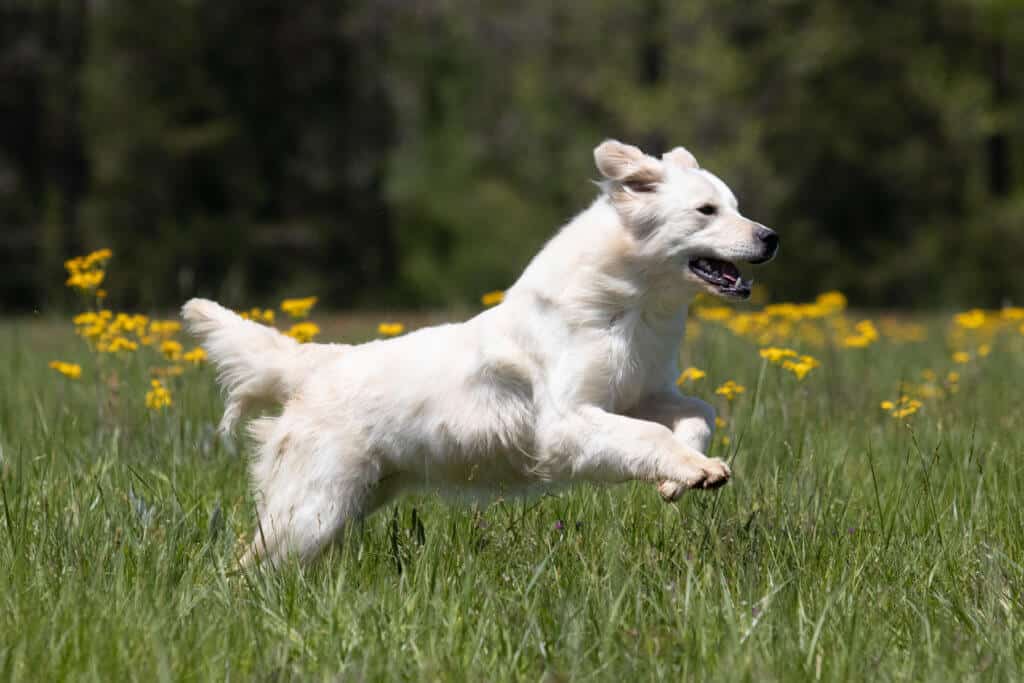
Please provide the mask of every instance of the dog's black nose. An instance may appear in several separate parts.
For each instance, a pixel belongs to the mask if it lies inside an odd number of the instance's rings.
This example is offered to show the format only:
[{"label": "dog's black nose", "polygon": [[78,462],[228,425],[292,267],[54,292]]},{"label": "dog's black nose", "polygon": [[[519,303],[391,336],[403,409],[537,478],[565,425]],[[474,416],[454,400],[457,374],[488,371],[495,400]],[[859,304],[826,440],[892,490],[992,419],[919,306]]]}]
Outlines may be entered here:
[{"label": "dog's black nose", "polygon": [[755,230],[755,235],[757,239],[763,242],[765,246],[768,258],[774,255],[778,249],[780,240],[776,232],[764,226],[759,225]]},{"label": "dog's black nose", "polygon": [[775,255],[779,246],[779,237],[774,231],[760,224],[756,224],[754,231],[754,237],[764,245],[764,250],[763,254],[760,258],[752,259],[749,262],[753,264],[762,264],[771,260]]}]

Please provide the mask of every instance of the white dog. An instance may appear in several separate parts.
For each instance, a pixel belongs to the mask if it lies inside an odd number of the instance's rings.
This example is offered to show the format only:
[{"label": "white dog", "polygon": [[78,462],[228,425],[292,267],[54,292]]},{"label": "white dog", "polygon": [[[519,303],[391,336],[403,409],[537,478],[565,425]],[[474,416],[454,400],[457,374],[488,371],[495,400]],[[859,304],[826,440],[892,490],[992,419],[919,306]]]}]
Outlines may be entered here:
[{"label": "white dog", "polygon": [[663,498],[674,501],[685,489],[718,487],[731,477],[725,462],[705,456],[715,424],[712,406],[677,392],[678,353],[685,329],[688,302],[699,289],[742,300],[751,289],[732,262],[764,263],[774,256],[779,242],[774,232],[741,216],[733,193],[680,146],[658,160],[618,141],[605,141],[594,152],[603,192],[592,205],[563,228],[536,256],[500,304],[466,322],[421,329],[401,337],[354,346],[299,344],[269,327],[243,319],[212,301],[194,299],[185,304],[182,314],[218,369],[227,397],[222,429],[229,430],[248,409],[283,404],[280,415],[257,418],[248,429],[259,448],[251,467],[261,521],[245,562],[260,558],[276,561],[292,553],[306,560],[314,556],[352,520],[366,516],[404,490],[428,487],[443,491],[512,492],[563,482],[655,481]]}]

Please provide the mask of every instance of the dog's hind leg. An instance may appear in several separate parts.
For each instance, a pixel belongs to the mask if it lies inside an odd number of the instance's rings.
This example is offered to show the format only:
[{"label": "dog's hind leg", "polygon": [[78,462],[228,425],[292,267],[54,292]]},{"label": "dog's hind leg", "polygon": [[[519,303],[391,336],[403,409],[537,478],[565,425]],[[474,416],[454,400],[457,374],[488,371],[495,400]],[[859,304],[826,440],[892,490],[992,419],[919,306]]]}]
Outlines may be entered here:
[{"label": "dog's hind leg", "polygon": [[380,477],[379,469],[364,454],[352,451],[338,440],[329,441],[322,436],[305,432],[298,436],[293,432],[274,436],[265,443],[253,468],[259,512],[259,521],[251,546],[241,562],[245,567],[261,560],[276,565],[291,555],[304,562],[312,560],[352,522],[361,518],[373,502],[373,492]]}]

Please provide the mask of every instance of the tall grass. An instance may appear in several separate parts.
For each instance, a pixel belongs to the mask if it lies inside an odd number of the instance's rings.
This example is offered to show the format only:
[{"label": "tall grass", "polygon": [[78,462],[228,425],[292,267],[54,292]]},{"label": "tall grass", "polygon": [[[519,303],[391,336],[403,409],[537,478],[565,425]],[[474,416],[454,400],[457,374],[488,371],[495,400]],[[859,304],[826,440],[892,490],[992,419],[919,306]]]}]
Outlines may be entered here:
[{"label": "tall grass", "polygon": [[[146,410],[136,385],[147,369],[128,361],[116,379],[96,382],[80,341],[51,324],[19,321],[0,325],[0,673],[12,680],[738,680],[1020,680],[1024,670],[1024,514],[1017,500],[1024,488],[1020,387],[1024,374],[1024,337],[1004,337],[988,356],[961,367],[958,394],[928,400],[918,414],[896,420],[878,408],[925,368],[948,371],[950,350],[933,320],[928,341],[821,353],[822,365],[801,382],[759,358],[755,347],[709,324],[683,354],[709,374],[689,391],[716,404],[728,422],[714,448],[733,462],[734,480],[719,492],[687,494],[677,505],[663,504],[651,485],[575,489],[553,496],[464,507],[429,496],[407,498],[371,517],[312,567],[288,566],[277,572],[239,572],[235,558],[255,519],[245,471],[245,447],[214,438],[220,403],[210,370],[189,373],[171,384],[175,405],[161,415]],[[71,382],[47,368],[48,360],[82,358],[87,373]],[[748,386],[728,407],[713,388],[727,378]]]}]

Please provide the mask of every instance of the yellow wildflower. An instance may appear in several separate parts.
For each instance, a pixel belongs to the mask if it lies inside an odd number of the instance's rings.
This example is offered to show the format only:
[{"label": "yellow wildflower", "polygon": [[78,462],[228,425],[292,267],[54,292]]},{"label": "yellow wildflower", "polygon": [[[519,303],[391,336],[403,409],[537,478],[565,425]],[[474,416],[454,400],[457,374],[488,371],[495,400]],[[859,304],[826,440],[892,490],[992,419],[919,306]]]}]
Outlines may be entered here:
[{"label": "yellow wildflower", "polygon": [[921,371],[922,378],[928,381],[934,381],[937,376],[933,370],[929,369],[926,369]]},{"label": "yellow wildflower", "polygon": [[874,342],[879,338],[879,334],[873,323],[869,320],[862,320],[854,326],[856,331],[863,337],[867,338],[870,342]]},{"label": "yellow wildflower", "polygon": [[799,354],[793,349],[774,347],[761,348],[759,352],[760,357],[777,364],[787,357],[795,357]]},{"label": "yellow wildflower", "polygon": [[727,426],[727,421],[719,416],[715,416],[715,426],[718,428],[723,428]]},{"label": "yellow wildflower", "polygon": [[959,382],[960,378],[960,373],[955,371],[950,371],[947,375],[947,382],[953,384]]},{"label": "yellow wildflower", "polygon": [[76,289],[83,292],[95,289],[102,283],[105,276],[105,272],[101,270],[96,270],[92,271],[78,272],[72,274],[66,282],[66,286]]},{"label": "yellow wildflower", "polygon": [[675,383],[680,387],[688,381],[696,381],[706,376],[705,372],[695,367],[691,366],[682,371]]},{"label": "yellow wildflower", "polygon": [[952,360],[956,363],[961,364],[965,364],[969,362],[971,357],[969,353],[964,351],[957,351],[952,354]]},{"label": "yellow wildflower", "polygon": [[315,323],[309,322],[301,322],[293,325],[285,334],[297,340],[301,343],[307,343],[320,333],[320,329]]},{"label": "yellow wildflower", "polygon": [[160,352],[169,360],[178,360],[183,350],[182,344],[174,340],[166,340],[160,344]]},{"label": "yellow wildflower", "polygon": [[107,344],[105,348],[101,348],[100,350],[112,353],[123,351],[136,351],[138,347],[137,343],[126,338],[122,337],[116,337]]},{"label": "yellow wildflower", "polygon": [[502,303],[505,297],[505,292],[501,290],[497,290],[489,292],[482,294],[481,301],[484,306],[493,306]]},{"label": "yellow wildflower", "polygon": [[977,329],[981,327],[985,324],[986,316],[984,311],[980,309],[972,309],[966,312],[957,314],[953,318],[957,325],[965,329]]},{"label": "yellow wildflower", "polygon": [[903,395],[895,402],[887,400],[881,402],[879,406],[895,418],[901,418],[906,417],[915,413],[922,407],[923,403],[919,400]]},{"label": "yellow wildflower", "polygon": [[77,326],[85,326],[98,324],[104,322],[104,320],[98,313],[89,311],[91,312],[86,312],[76,315],[72,320],[73,324]]},{"label": "yellow wildflower", "polygon": [[732,308],[725,306],[710,306],[706,307],[700,307],[695,309],[695,313],[700,319],[708,321],[722,321],[727,320],[733,316],[734,312]]},{"label": "yellow wildflower", "polygon": [[988,356],[991,352],[991,346],[988,344],[983,344],[978,347],[977,352],[978,356],[983,358]]},{"label": "yellow wildflower", "polygon": [[728,401],[732,401],[737,396],[745,391],[745,387],[732,380],[729,380],[716,389],[715,393],[721,395],[725,396]]},{"label": "yellow wildflower", "polygon": [[1020,307],[1007,307],[1002,309],[1001,314],[1002,319],[1007,321],[1024,320],[1024,308]]},{"label": "yellow wildflower", "polygon": [[305,318],[319,299],[315,296],[292,299],[286,299],[280,303],[280,309],[292,318]]},{"label": "yellow wildflower", "polygon": [[275,314],[273,309],[261,309],[257,307],[254,307],[246,312],[240,312],[239,315],[244,319],[267,324],[273,324],[275,319]]},{"label": "yellow wildflower", "polygon": [[847,299],[844,294],[838,291],[829,291],[818,295],[816,299],[816,304],[824,310],[826,314],[836,313],[845,309],[847,305]]},{"label": "yellow wildflower", "polygon": [[378,333],[384,336],[392,337],[397,336],[403,333],[405,328],[403,324],[398,322],[383,322],[378,325]]},{"label": "yellow wildflower", "polygon": [[181,330],[181,322],[174,320],[153,320],[149,325],[149,332],[154,335],[164,336],[166,337],[174,335]]},{"label": "yellow wildflower", "polygon": [[185,353],[182,357],[184,361],[193,363],[195,365],[199,365],[207,359],[207,353],[200,347],[197,347]]},{"label": "yellow wildflower", "polygon": [[145,399],[147,408],[157,411],[172,405],[172,398],[170,393],[160,380],[154,378],[151,382],[152,389],[146,393]]},{"label": "yellow wildflower", "polygon": [[73,363],[69,363],[61,361],[51,361],[48,366],[66,377],[73,379],[78,379],[81,375],[82,370],[80,365]]},{"label": "yellow wildflower", "polygon": [[108,248],[104,248],[92,252],[83,258],[83,269],[88,270],[97,266],[101,266],[113,256],[112,251]]},{"label": "yellow wildflower", "polygon": [[893,418],[903,418],[916,413],[922,405],[922,401],[915,399],[910,399],[902,403],[900,407],[892,412]]},{"label": "yellow wildflower", "polygon": [[870,345],[871,340],[861,335],[848,335],[843,338],[843,346],[849,348],[864,348]]},{"label": "yellow wildflower", "polygon": [[802,380],[812,369],[820,365],[817,360],[809,356],[803,356],[797,361],[785,360],[782,364],[783,368],[794,373],[798,380]]}]

